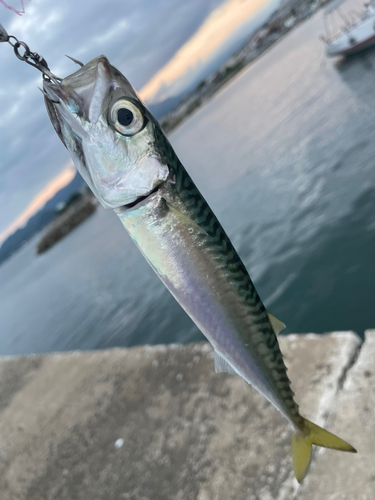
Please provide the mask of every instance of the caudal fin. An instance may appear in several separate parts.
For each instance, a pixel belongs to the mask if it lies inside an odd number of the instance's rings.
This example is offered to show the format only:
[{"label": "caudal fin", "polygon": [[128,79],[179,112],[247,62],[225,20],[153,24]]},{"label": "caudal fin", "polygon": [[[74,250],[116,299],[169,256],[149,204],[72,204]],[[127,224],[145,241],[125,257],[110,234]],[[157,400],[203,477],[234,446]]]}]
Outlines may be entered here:
[{"label": "caudal fin", "polygon": [[304,479],[311,461],[311,448],[313,444],[322,447],[330,448],[338,450],[356,453],[356,450],[349,444],[340,438],[318,426],[306,419],[304,419],[304,430],[292,435],[292,450],[294,471],[297,481],[300,482]]}]

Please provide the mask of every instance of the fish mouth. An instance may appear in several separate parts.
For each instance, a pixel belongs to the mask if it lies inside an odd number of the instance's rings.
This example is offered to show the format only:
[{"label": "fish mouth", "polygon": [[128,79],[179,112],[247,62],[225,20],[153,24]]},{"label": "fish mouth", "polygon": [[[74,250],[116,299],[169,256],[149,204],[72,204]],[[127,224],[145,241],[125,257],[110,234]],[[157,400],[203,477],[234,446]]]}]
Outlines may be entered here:
[{"label": "fish mouth", "polygon": [[45,80],[43,84],[44,95],[55,105],[64,104],[71,114],[79,114],[87,121],[95,123],[98,119],[101,111],[103,97],[109,89],[115,87],[114,76],[114,70],[105,56],[99,56],[92,60],[72,74],[61,80],[62,81],[58,84]]},{"label": "fish mouth", "polygon": [[143,129],[141,138],[122,137],[117,133],[108,117],[112,104],[121,98],[137,102],[142,110],[142,104],[133,88],[125,77],[114,67],[109,62],[105,56],[99,56],[56,84],[51,81],[44,81],[45,102],[51,121],[58,135],[71,154],[78,170],[104,208],[110,209],[123,208],[132,210],[154,194],[169,177],[169,169],[155,148],[151,127]]},{"label": "fish mouth", "polygon": [[[43,86],[44,92],[47,98],[54,104],[63,104],[68,108],[70,113],[77,114],[84,118],[86,122],[96,123],[108,103],[107,100],[108,94],[115,91],[119,86],[118,80],[119,72],[110,63],[106,56],[102,55],[93,59],[77,70],[77,71],[66,77],[58,84],[45,80]],[[122,86],[126,87],[126,94],[131,97],[137,98],[135,91],[123,75],[121,75]]]}]

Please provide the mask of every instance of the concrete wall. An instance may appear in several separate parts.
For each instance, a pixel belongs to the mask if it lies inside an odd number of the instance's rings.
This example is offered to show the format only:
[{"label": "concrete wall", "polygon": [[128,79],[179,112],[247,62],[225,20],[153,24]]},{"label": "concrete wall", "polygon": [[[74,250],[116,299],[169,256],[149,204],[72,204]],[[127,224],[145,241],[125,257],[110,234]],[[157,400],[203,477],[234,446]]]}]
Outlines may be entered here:
[{"label": "concrete wall", "polygon": [[214,372],[212,349],[208,344],[177,345],[5,358],[0,359],[0,500],[82,499],[99,500],[205,500],[278,499],[371,500],[375,498],[375,374],[374,369],[375,331],[367,331],[364,345],[353,332],[337,332],[326,335],[296,335],[281,337],[280,341],[302,414],[346,439],[358,449],[357,455],[322,449],[315,454],[310,473],[300,488],[291,473],[290,432],[287,423],[269,403],[238,377]]}]

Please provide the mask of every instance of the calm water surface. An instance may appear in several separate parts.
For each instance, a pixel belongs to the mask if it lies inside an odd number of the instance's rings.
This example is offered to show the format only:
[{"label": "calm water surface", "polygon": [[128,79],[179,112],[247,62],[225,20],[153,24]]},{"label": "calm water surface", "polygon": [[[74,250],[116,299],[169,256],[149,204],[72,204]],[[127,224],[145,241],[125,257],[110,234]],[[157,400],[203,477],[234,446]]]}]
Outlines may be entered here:
[{"label": "calm water surface", "polygon": [[[172,144],[224,226],[248,268],[262,298],[269,310],[288,325],[286,332],[319,332],[353,329],[362,335],[365,328],[375,327],[375,51],[365,53],[339,65],[329,61],[323,65],[323,47],[317,36],[323,31],[319,13],[291,33],[231,83],[170,136]],[[44,255],[35,257],[36,239],[0,268],[0,355],[79,349],[91,349],[149,343],[188,342],[204,338],[169,294],[138,252],[113,212],[101,210]]]}]

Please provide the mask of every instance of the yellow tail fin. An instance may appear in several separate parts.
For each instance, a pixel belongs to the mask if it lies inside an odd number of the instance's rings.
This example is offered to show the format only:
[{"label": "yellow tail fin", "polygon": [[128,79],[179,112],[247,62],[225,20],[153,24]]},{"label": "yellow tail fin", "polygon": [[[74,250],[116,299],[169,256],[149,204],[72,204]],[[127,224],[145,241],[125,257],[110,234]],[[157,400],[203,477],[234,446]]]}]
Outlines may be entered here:
[{"label": "yellow tail fin", "polygon": [[311,447],[313,444],[318,446],[356,453],[356,450],[349,444],[333,434],[314,424],[308,420],[304,418],[304,430],[292,435],[292,450],[294,471],[296,479],[300,482],[304,479],[311,461]]}]

